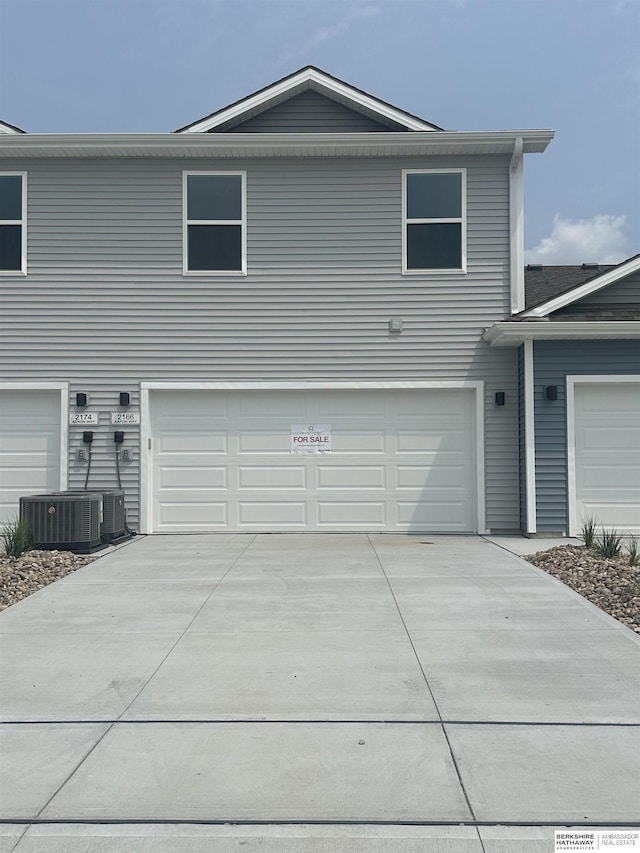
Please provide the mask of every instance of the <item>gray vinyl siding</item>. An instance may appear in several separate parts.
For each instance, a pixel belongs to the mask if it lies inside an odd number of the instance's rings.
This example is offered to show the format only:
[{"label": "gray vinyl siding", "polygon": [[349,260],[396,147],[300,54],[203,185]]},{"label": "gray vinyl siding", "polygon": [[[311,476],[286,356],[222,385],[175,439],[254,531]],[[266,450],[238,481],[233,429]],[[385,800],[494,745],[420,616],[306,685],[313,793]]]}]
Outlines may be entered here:
[{"label": "gray vinyl siding", "polygon": [[[407,129],[392,121],[387,126],[314,91],[305,91],[238,124],[226,123],[223,130],[236,133],[241,132],[372,132],[403,131]],[[211,132],[219,132],[218,128]]]},{"label": "gray vinyl siding", "polygon": [[518,432],[519,454],[519,488],[520,530],[527,531],[526,473],[526,443],[525,420],[525,386],[524,345],[519,345],[518,350]]},{"label": "gray vinyl siding", "polygon": [[617,282],[616,282],[589,296],[584,298],[575,304],[578,306],[613,306],[621,304],[640,304],[640,273],[635,273]]},{"label": "gray vinyl siding", "polygon": [[[597,374],[640,374],[640,348],[637,341],[582,341],[534,342],[536,482],[538,532],[567,532],[568,526],[567,487],[566,376]],[[546,400],[546,388],[556,384],[559,398],[555,401]]]},{"label": "gray vinyl siding", "polygon": [[[518,419],[516,350],[490,347],[480,340],[482,329],[509,315],[508,157],[470,157],[463,161],[455,158],[206,160],[107,160],[6,161],[1,167],[28,171],[28,275],[2,277],[4,328],[0,358],[0,377],[12,381],[69,380],[72,400],[77,390],[90,394],[91,407],[103,414],[95,445],[91,485],[114,485],[113,427],[107,422],[120,390],[132,393],[136,412],[140,381],[371,380],[485,381],[485,420],[487,526],[497,531],[518,529]],[[401,169],[462,167],[467,167],[468,205],[468,274],[401,275]],[[182,275],[182,170],[247,170],[248,204],[248,276]],[[135,444],[134,460],[122,466],[131,523],[138,523],[139,467],[138,427],[126,427],[127,443]],[[86,468],[74,459],[82,430],[70,426],[70,480],[74,487],[82,483]],[[395,315],[405,319],[401,335],[389,335],[388,320]],[[507,406],[494,406],[495,390],[506,391]]]}]

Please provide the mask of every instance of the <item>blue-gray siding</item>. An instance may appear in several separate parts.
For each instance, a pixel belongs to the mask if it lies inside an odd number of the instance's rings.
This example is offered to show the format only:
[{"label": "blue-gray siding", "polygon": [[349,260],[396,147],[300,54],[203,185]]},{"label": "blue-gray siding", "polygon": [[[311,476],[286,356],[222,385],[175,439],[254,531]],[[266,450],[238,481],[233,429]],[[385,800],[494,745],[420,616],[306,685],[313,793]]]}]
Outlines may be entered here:
[{"label": "blue-gray siding", "polygon": [[[4,327],[0,357],[0,378],[7,380],[69,380],[71,393],[88,392],[91,410],[101,414],[93,461],[93,485],[112,485],[114,476],[113,433],[107,419],[120,391],[130,391],[136,411],[140,381],[371,380],[486,381],[486,501],[488,526],[496,530],[518,529],[518,423],[516,350],[490,347],[481,340],[482,329],[509,315],[508,157],[466,158],[319,158],[247,160],[4,160],[0,168],[28,171],[28,275],[2,277]],[[401,275],[401,169],[406,168],[450,168],[464,165],[468,171],[468,274]],[[182,269],[182,170],[247,170],[248,197],[248,276],[183,276]],[[134,448],[134,461],[122,468],[132,521],[137,522],[140,452],[137,427],[126,427],[127,440]],[[74,459],[82,430],[70,428],[70,485],[81,486],[86,468]],[[392,315],[405,318],[402,335],[390,335],[387,322]],[[506,391],[507,406],[498,408],[492,402],[496,390]]]},{"label": "blue-gray siding", "polygon": [[614,283],[591,295],[580,300],[576,305],[583,306],[614,306],[620,304],[640,304],[640,272],[638,272],[626,277],[620,281]]},{"label": "blue-gray siding", "polygon": [[[640,348],[637,341],[606,341],[547,341],[534,343],[535,423],[537,522],[537,531],[567,532],[568,527],[567,487],[566,375],[610,374],[640,374]],[[558,398],[554,401],[546,399],[546,388],[551,385],[557,386]]]},{"label": "blue-gray siding", "polygon": [[[238,124],[227,123],[223,126],[226,132],[279,132],[372,132],[403,131],[407,129],[391,121],[388,126],[314,91],[310,90],[294,96]],[[220,132],[219,127],[211,132]]]}]

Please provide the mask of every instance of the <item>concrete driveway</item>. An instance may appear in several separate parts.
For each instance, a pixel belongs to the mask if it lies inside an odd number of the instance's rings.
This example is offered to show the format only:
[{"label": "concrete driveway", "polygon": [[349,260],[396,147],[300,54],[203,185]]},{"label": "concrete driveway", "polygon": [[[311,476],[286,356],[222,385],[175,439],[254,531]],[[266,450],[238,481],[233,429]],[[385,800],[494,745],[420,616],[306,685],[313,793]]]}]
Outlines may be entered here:
[{"label": "concrete driveway", "polygon": [[553,850],[553,829],[566,826],[639,825],[640,641],[632,632],[547,575],[497,545],[477,537],[360,535],[211,535],[141,537],[0,614],[2,770],[0,844],[1,853],[78,853],[89,850],[143,853],[388,851],[446,853],[534,853]]}]

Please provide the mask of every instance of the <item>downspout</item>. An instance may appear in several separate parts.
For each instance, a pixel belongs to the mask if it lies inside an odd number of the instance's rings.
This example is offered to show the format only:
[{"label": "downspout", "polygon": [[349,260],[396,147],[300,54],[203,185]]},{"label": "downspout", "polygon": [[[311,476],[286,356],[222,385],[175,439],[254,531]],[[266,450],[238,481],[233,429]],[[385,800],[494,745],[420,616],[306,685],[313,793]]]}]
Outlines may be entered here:
[{"label": "downspout", "polygon": [[510,277],[511,315],[518,313],[525,309],[524,277],[524,204],[523,181],[523,137],[517,137],[514,142],[514,147],[509,169],[509,203],[510,243]]}]

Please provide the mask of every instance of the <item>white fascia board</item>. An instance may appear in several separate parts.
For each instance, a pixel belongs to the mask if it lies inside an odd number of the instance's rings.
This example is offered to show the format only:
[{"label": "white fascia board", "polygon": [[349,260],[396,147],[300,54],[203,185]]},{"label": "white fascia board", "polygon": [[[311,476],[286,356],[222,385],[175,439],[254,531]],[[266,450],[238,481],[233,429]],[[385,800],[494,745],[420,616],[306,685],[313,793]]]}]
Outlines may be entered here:
[{"label": "white fascia board", "polygon": [[640,339],[640,321],[601,321],[597,320],[583,321],[547,322],[535,321],[500,322],[485,331],[482,336],[483,340],[493,346],[516,346],[528,340],[573,340],[622,339]]},{"label": "white fascia board", "polygon": [[231,106],[178,132],[181,133],[198,133],[207,132],[229,121],[240,118],[243,114],[248,113],[274,100],[280,99],[293,89],[307,83],[335,94],[383,117],[394,121],[412,130],[433,132],[438,129],[428,123],[414,118],[396,109],[321,73],[315,69],[304,69],[303,71]]},{"label": "white fascia board", "polygon": [[582,285],[552,299],[523,313],[523,318],[541,318],[559,309],[567,306],[606,287],[611,284],[622,279],[627,276],[640,270],[640,254]]},{"label": "white fascia board", "polygon": [[12,126],[0,121],[0,134],[16,134],[21,135],[25,132]]},{"label": "white fascia board", "polygon": [[292,133],[150,134],[0,134],[0,157],[187,157],[320,156],[415,156],[434,154],[512,154],[516,138],[523,137],[523,153],[542,153],[553,137],[553,132],[546,130],[516,131],[463,131],[365,133]]}]

